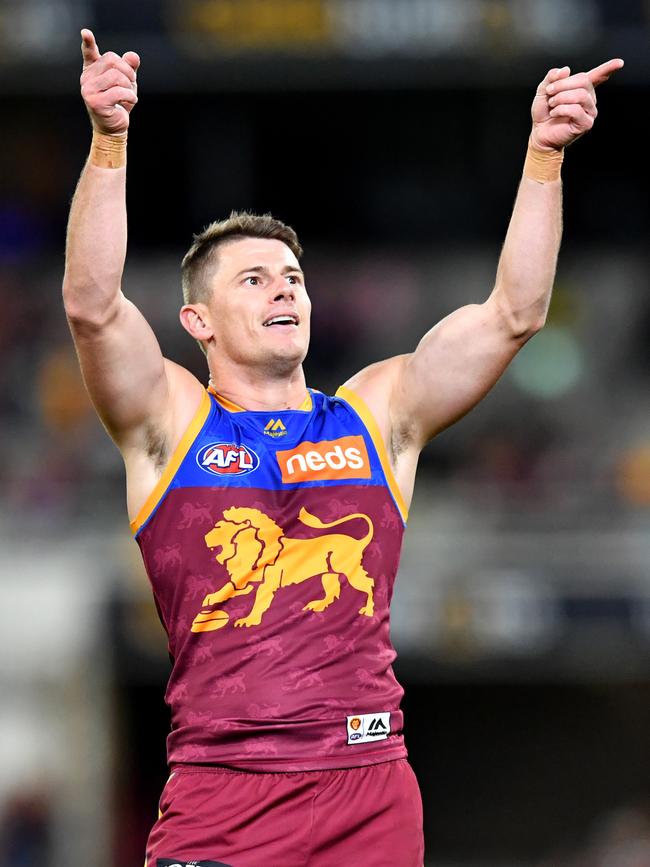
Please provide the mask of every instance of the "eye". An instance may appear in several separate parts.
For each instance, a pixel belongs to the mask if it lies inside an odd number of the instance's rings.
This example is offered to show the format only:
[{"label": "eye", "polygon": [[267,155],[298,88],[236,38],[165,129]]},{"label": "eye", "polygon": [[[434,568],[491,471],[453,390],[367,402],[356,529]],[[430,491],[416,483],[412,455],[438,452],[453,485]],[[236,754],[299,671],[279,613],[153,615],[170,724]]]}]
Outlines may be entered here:
[{"label": "eye", "polygon": [[297,275],[288,275],[287,278],[290,284],[293,285],[300,285],[301,281],[299,276]]},{"label": "eye", "polygon": [[258,276],[252,275],[246,278],[245,278],[244,282],[247,283],[252,286],[256,286],[260,285],[260,279]]}]

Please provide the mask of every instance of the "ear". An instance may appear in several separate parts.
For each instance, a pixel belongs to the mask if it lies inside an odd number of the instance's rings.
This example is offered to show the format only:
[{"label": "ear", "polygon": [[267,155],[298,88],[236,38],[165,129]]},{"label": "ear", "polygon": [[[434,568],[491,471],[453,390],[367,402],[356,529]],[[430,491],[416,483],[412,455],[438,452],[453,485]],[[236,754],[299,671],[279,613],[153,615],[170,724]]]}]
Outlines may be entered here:
[{"label": "ear", "polygon": [[195,339],[199,341],[207,341],[213,336],[214,332],[210,322],[210,315],[207,306],[201,303],[183,305],[180,311],[179,316],[182,325],[189,334]]}]

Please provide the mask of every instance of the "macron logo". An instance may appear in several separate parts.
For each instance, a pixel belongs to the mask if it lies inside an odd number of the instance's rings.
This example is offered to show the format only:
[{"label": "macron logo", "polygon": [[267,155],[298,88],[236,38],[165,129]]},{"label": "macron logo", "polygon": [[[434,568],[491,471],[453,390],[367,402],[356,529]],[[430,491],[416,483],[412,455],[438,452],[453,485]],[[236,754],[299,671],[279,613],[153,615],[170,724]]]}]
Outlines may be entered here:
[{"label": "macron logo", "polygon": [[264,428],[263,434],[275,438],[283,437],[287,435],[287,431],[285,426],[281,420],[271,418]]},{"label": "macron logo", "polygon": [[304,442],[294,449],[276,452],[284,483],[293,483],[307,481],[371,478],[370,464],[364,438],[360,435],[340,438],[332,441]]},{"label": "macron logo", "polygon": [[365,743],[388,738],[390,731],[390,712],[381,712],[372,714],[360,714],[347,717],[347,722],[348,744]]}]

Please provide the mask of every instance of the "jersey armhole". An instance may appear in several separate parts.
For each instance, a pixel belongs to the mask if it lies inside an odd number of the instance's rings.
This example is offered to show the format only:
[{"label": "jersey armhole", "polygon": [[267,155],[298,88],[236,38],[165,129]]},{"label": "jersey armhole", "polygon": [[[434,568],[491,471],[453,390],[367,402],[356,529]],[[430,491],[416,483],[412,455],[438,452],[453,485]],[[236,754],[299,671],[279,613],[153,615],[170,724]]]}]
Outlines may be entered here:
[{"label": "jersey armhole", "polygon": [[360,396],[345,386],[340,386],[337,390],[335,396],[341,398],[353,408],[365,426],[372,440],[376,450],[391,494],[405,525],[408,517],[408,509],[400,490],[392,469],[386,447],[375,419],[367,405]]},{"label": "jersey armhole", "polygon": [[133,521],[129,522],[134,537],[146,522],[160,502],[190,448],[195,440],[208,417],[211,407],[211,400],[208,393],[204,390],[202,400],[193,418],[174,451],[161,476]]}]

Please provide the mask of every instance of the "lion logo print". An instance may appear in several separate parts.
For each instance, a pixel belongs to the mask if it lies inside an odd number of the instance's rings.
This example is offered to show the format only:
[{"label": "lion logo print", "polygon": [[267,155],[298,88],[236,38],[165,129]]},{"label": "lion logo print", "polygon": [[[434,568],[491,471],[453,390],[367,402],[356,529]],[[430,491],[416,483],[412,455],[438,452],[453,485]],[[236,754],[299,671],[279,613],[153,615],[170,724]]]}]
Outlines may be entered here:
[{"label": "lion logo print", "polygon": [[195,632],[213,631],[224,627],[229,621],[228,613],[217,607],[232,597],[253,594],[253,603],[248,615],[235,620],[234,627],[257,627],[273,602],[276,592],[284,587],[305,582],[313,578],[319,578],[325,595],[307,602],[302,609],[321,613],[340,596],[341,579],[344,575],[352,587],[366,597],[358,612],[363,616],[372,617],[374,612],[373,580],[363,568],[362,560],[365,549],[373,538],[374,526],[366,514],[355,513],[325,523],[301,507],[298,517],[303,524],[314,529],[330,529],[357,519],[365,520],[368,530],[361,540],[344,533],[333,533],[305,539],[286,536],[282,528],[261,510],[247,507],[231,507],[223,511],[223,518],[204,536],[207,547],[215,553],[215,560],[226,568],[230,580],[218,590],[205,596],[201,609],[194,619],[191,629]]},{"label": "lion logo print", "polygon": [[179,543],[170,546],[166,546],[157,549],[154,553],[154,562],[157,573],[165,571],[171,566],[180,565],[182,561],[181,556],[181,545]]},{"label": "lion logo print", "polygon": [[177,525],[177,529],[187,529],[193,526],[197,522],[201,525],[206,522],[211,524],[213,520],[207,505],[196,505],[190,502],[185,502],[181,508],[181,520]]}]

